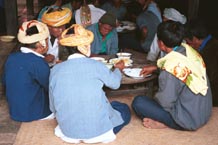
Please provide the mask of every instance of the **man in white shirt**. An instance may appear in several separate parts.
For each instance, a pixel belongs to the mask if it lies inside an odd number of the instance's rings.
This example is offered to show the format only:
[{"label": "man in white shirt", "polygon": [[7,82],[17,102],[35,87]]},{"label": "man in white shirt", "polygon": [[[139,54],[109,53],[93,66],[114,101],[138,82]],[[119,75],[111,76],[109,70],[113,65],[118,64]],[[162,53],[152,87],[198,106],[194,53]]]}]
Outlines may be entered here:
[{"label": "man in white shirt", "polygon": [[41,21],[46,24],[47,24],[49,29],[50,34],[49,38],[48,45],[49,48],[46,57],[45,55],[45,59],[49,64],[51,66],[55,65],[59,60],[59,45],[58,41],[61,34],[65,29],[65,25],[70,22],[70,21],[72,17],[72,13],[70,9],[68,8],[50,7],[43,13]]}]

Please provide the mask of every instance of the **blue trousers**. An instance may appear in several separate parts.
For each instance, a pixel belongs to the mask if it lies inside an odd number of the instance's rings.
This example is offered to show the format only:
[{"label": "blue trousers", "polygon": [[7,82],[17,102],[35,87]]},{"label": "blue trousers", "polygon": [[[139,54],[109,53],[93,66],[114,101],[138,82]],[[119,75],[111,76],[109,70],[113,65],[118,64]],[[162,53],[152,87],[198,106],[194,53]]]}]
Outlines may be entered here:
[{"label": "blue trousers", "polygon": [[112,107],[116,110],[120,112],[123,120],[124,121],[123,124],[120,125],[115,127],[113,130],[116,135],[125,125],[127,125],[130,121],[131,117],[131,113],[129,108],[127,104],[121,103],[116,101],[112,101],[114,102],[111,102]]},{"label": "blue trousers", "polygon": [[139,117],[143,119],[144,118],[149,118],[162,123],[171,128],[179,130],[185,130],[177,124],[172,117],[170,113],[164,110],[160,104],[159,104],[153,99],[146,96],[136,96],[133,101],[132,103],[132,107],[135,112]]}]

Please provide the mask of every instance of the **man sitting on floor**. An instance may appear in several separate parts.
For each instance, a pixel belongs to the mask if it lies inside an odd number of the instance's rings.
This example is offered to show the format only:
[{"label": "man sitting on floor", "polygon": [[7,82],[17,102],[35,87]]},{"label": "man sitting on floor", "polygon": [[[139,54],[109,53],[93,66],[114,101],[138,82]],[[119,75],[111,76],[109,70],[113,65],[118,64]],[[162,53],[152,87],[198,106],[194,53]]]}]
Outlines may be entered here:
[{"label": "man sitting on floor", "polygon": [[212,97],[209,80],[207,78],[205,65],[203,60],[196,50],[195,50],[188,45],[181,42],[184,38],[184,27],[181,23],[177,22],[170,21],[166,21],[161,23],[158,27],[157,33],[158,41],[159,48],[167,54],[163,58],[159,59],[156,66],[145,66],[140,74],[148,74],[157,69],[157,67],[160,69],[159,80],[159,88],[154,98],[152,98],[145,96],[136,96],[133,102],[132,106],[137,115],[143,119],[143,125],[148,128],[163,128],[168,127],[180,130],[196,130],[202,126],[207,123],[211,115],[212,105]]},{"label": "man sitting on floor", "polygon": [[105,143],[113,141],[116,137],[115,134],[119,132],[123,127],[129,123],[130,119],[130,112],[129,108],[126,104],[115,101],[110,103],[105,95],[103,88],[104,85],[113,89],[119,88],[122,77],[121,71],[124,67],[124,62],[122,61],[115,65],[115,69],[113,72],[109,69],[101,62],[88,58],[91,54],[90,45],[94,36],[92,32],[84,29],[81,25],[75,24],[63,32],[60,43],[65,46],[71,47],[71,49],[78,49],[78,51],[68,57],[68,60],[56,65],[51,69],[49,89],[50,104],[50,108],[55,115],[58,123],[58,125],[55,130],[55,134],[63,140],[67,142],[74,143],[84,142],[87,143],[96,143],[101,142]]},{"label": "man sitting on floor", "polygon": [[50,70],[48,65],[44,58],[43,54],[47,53],[48,47],[48,42],[49,32],[48,27],[44,24],[38,21],[32,20],[33,21],[24,22],[20,28],[18,34],[18,39],[24,46],[20,48],[21,52],[12,53],[8,58],[5,64],[3,78],[3,83],[6,89],[6,95],[9,107],[10,116],[13,120],[25,122],[36,120],[44,118],[50,114],[49,105],[48,91],[49,77]]}]

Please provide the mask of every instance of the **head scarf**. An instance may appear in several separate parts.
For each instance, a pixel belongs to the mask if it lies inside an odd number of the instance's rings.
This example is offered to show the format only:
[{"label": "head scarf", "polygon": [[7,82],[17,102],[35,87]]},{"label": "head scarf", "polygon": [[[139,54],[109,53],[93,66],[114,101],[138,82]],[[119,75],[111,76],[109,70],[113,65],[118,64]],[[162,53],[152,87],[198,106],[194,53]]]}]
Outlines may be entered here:
[{"label": "head scarf", "polygon": [[87,56],[90,56],[91,52],[90,47],[90,45],[94,38],[94,34],[91,31],[87,30],[82,26],[78,24],[73,24],[73,25],[64,31],[61,36],[60,43],[61,45],[66,46],[70,46],[72,47],[77,46],[78,50],[83,54]]},{"label": "head scarf", "polygon": [[[49,31],[47,25],[35,20],[31,20],[31,21],[24,22],[20,28],[19,29],[18,35],[18,39],[21,43],[25,44],[29,44],[34,43],[36,42],[45,40],[49,35]],[[33,34],[28,33],[28,31],[31,29],[35,29]]]},{"label": "head scarf", "polygon": [[41,19],[43,23],[45,23],[50,26],[54,27],[58,27],[66,24],[70,21],[72,17],[72,13],[70,9],[68,8],[55,7],[51,7],[47,9],[43,14]]},{"label": "head scarf", "polygon": [[80,15],[81,23],[83,26],[84,27],[89,26],[87,25],[91,25],[92,21],[91,23],[91,11],[88,5],[84,5],[80,7]]},{"label": "head scarf", "polygon": [[172,8],[165,8],[163,14],[163,16],[170,20],[182,23],[183,24],[185,24],[187,20],[187,18],[178,11],[176,9]]}]

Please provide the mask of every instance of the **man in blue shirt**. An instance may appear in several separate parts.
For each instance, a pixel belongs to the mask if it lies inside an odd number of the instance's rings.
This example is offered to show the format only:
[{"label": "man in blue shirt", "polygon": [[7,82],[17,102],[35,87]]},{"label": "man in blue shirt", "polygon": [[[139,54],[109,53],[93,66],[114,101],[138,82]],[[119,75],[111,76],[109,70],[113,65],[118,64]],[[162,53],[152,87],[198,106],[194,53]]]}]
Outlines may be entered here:
[{"label": "man in blue shirt", "polygon": [[41,119],[46,117],[51,113],[49,108],[48,89],[48,83],[50,70],[48,65],[44,58],[43,54],[47,52],[48,48],[48,41],[49,31],[46,25],[38,21],[32,20],[33,21],[24,22],[20,28],[18,35],[18,40],[24,45],[20,48],[21,52],[12,53],[8,58],[5,65],[3,76],[3,83],[6,89],[6,95],[8,103],[10,115],[12,119],[17,121],[26,122]]},{"label": "man in blue shirt", "polygon": [[68,60],[54,66],[51,71],[49,82],[49,87],[50,109],[55,114],[58,124],[55,130],[55,134],[63,140],[67,142],[74,143],[84,142],[85,143],[96,143],[101,142],[105,143],[113,141],[116,137],[115,134],[119,132],[122,128],[130,122],[130,112],[129,108],[126,104],[115,101],[110,103],[105,94],[102,86],[106,86],[112,89],[117,89],[120,85],[122,77],[121,71],[124,67],[124,62],[115,65],[114,71],[112,71],[106,67],[106,65],[101,62],[88,58],[90,55],[90,44],[93,40],[93,33],[84,29],[81,25],[76,24],[73,25],[62,33],[63,38],[59,41],[62,45],[71,47],[72,50],[74,46],[77,52],[69,56]]}]

